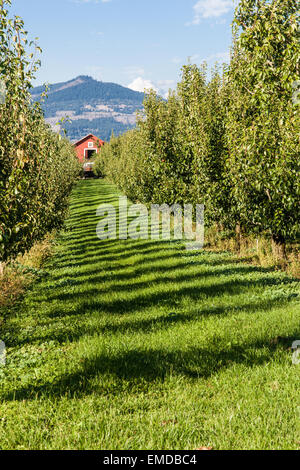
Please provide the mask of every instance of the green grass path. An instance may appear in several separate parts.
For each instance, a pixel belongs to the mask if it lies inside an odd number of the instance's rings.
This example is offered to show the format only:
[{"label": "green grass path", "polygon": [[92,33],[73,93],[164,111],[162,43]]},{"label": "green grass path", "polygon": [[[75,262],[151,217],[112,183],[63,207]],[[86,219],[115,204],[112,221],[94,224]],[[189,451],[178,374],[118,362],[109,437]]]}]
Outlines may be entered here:
[{"label": "green grass path", "polygon": [[300,365],[292,364],[290,347],[293,340],[300,339],[300,322],[299,283],[282,273],[237,262],[234,256],[227,253],[187,252],[180,243],[144,240],[101,241],[96,238],[96,207],[103,202],[118,204],[118,192],[104,181],[80,181],[73,193],[70,214],[65,230],[59,237],[55,254],[46,264],[43,275],[8,318],[0,336],[7,343],[7,366],[0,368],[0,449],[195,449],[205,445],[217,449],[296,449],[300,447],[300,406],[299,393]]}]

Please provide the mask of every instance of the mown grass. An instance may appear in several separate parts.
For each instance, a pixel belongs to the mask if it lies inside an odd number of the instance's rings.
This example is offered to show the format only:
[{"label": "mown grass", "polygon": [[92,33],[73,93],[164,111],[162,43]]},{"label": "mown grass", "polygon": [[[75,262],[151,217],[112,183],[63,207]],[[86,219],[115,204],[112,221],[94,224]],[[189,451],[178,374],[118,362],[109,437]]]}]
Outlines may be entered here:
[{"label": "mown grass", "polygon": [[46,264],[44,275],[30,290],[20,304],[6,312],[6,321],[0,335],[7,345],[7,365],[1,369],[0,449],[196,449],[204,445],[218,449],[296,449],[300,447],[300,411],[299,391],[300,365],[292,364],[290,346],[295,339],[300,339],[300,324],[299,282],[286,274],[242,263],[230,253],[194,252],[186,251],[180,243],[147,240],[101,241],[96,238],[96,207],[104,201],[117,205],[117,193],[114,187],[102,181],[81,181],[74,191],[66,230],[60,235],[55,254]]}]

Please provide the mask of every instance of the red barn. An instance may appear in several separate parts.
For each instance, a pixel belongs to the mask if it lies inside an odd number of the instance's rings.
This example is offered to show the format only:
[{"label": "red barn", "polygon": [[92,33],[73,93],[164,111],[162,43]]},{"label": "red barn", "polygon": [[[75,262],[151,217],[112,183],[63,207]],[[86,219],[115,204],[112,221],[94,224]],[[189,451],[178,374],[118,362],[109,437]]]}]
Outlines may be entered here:
[{"label": "red barn", "polygon": [[74,144],[78,158],[81,162],[85,162],[95,157],[95,153],[98,153],[101,148],[104,144],[105,142],[92,134],[89,134],[83,138],[78,141]]}]

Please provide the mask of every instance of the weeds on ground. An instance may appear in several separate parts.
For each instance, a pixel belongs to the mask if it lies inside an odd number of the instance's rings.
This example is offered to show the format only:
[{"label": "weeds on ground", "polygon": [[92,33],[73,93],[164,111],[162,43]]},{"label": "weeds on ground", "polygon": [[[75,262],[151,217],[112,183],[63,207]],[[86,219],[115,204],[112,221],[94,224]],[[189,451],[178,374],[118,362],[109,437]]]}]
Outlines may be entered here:
[{"label": "weeds on ground", "polygon": [[300,243],[287,243],[286,250],[287,259],[283,260],[276,258],[272,250],[272,246],[270,240],[262,236],[256,238],[252,236],[241,237],[239,246],[237,246],[237,241],[234,233],[218,230],[216,226],[206,229],[205,240],[205,245],[206,249],[210,249],[218,252],[229,251],[237,255],[240,260],[256,265],[268,268],[273,268],[284,271],[288,274],[296,278],[300,278]]},{"label": "weeds on ground", "polygon": [[[51,233],[46,236],[45,239],[35,244],[29,252],[19,256],[14,260],[8,263],[3,266],[3,271],[0,275],[0,309],[8,307],[12,305],[24,292],[41,273],[41,268],[46,259],[51,255],[55,241],[55,234]],[[0,325],[3,320],[0,310]]]}]

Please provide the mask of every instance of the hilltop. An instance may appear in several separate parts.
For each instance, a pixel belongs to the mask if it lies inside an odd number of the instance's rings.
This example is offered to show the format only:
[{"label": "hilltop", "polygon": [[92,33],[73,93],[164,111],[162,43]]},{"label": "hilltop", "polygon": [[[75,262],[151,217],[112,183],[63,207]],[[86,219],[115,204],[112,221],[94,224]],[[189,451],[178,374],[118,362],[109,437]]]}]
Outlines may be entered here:
[{"label": "hilltop", "polygon": [[[64,116],[69,116],[72,122],[65,125],[69,138],[73,141],[91,132],[104,140],[109,140],[112,130],[118,135],[135,126],[136,118],[136,111],[143,109],[143,104],[144,94],[114,83],[98,81],[88,76],[81,75],[69,81],[50,85],[47,97],[43,106],[46,120],[54,129],[58,130],[57,122]],[[31,92],[34,100],[38,100],[41,94],[45,90],[43,86],[32,88]]]}]

